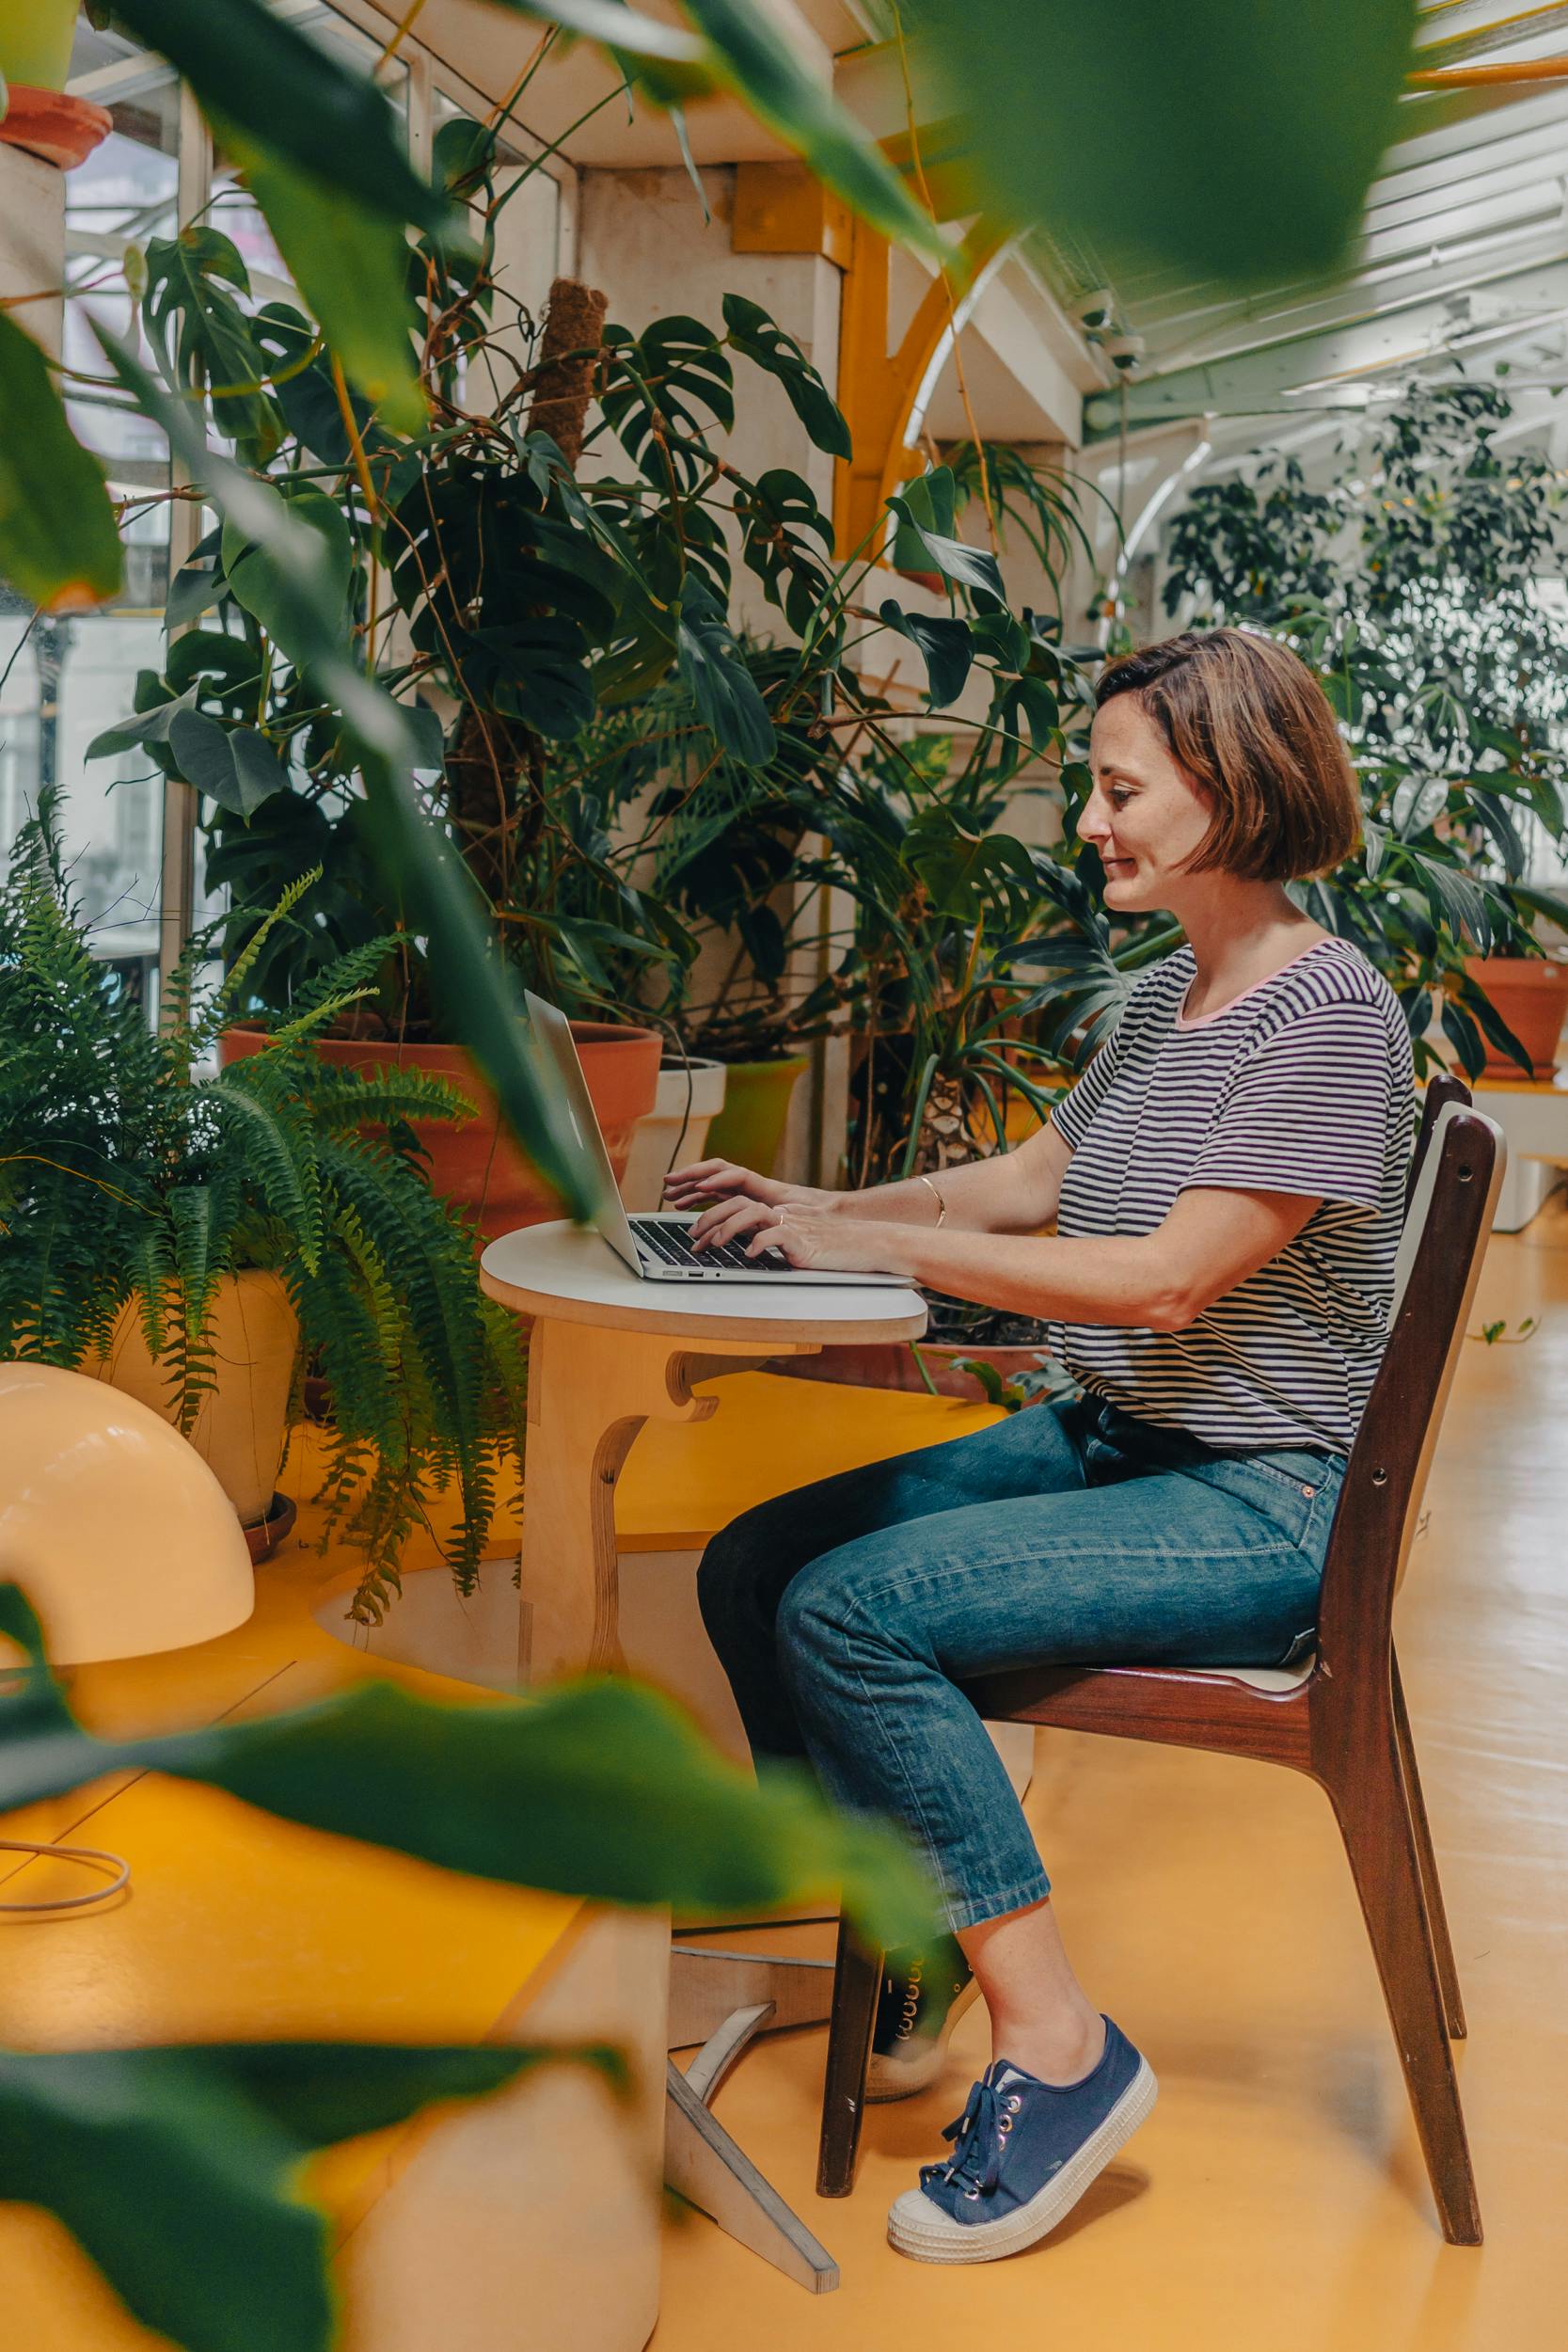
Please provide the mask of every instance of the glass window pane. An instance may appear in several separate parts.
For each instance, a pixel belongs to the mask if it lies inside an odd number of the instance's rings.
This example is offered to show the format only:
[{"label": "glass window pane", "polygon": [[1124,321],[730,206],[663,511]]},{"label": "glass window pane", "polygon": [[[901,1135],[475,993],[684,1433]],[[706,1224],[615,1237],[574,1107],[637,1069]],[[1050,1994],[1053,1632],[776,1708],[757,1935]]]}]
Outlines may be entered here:
[{"label": "glass window pane", "polygon": [[173,230],[177,215],[178,87],[167,69],[119,36],[84,29],[73,63],[114,119],[110,136],[66,182],[65,281],[73,297],[66,306],[64,339],[68,404],[75,432],[102,457],[113,495],[125,502],[126,576],[119,600],[103,612],[60,619],[32,615],[8,599],[0,616],[0,859],[49,783],[61,788],[60,833],[70,871],[98,954],[117,963],[150,1007],[155,995],[164,783],[144,755],[88,762],[85,754],[95,736],[132,710],[137,669],[161,666],[168,562],[168,453],[164,438],[103,383],[106,368],[86,315],[92,311],[123,337],[134,330],[134,308],[121,266],[126,246]]}]

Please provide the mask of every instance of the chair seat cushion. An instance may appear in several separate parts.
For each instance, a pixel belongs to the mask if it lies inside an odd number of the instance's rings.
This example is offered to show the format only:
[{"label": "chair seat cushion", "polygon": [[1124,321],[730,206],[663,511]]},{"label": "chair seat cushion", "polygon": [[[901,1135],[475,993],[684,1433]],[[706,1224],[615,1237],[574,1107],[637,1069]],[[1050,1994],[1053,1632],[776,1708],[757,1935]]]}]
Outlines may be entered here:
[{"label": "chair seat cushion", "polygon": [[[1251,1666],[1214,1667],[1207,1669],[1180,1669],[1184,1673],[1207,1679],[1239,1681],[1264,1692],[1276,1694],[1290,1692],[1305,1684],[1316,1669],[1317,1658],[1314,1652],[1286,1667],[1265,1668]],[[1148,1668],[1142,1671],[1178,1671],[1170,1669]]]}]

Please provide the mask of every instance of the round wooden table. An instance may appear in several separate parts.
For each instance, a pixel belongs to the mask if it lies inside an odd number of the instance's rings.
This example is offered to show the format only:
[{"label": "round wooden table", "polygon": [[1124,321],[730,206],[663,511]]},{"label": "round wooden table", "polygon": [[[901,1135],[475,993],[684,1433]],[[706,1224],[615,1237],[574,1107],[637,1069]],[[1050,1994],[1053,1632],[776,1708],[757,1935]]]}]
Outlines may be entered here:
[{"label": "round wooden table", "polygon": [[620,1663],[613,1488],[630,1445],[647,1418],[699,1422],[718,1410],[720,1399],[691,1394],[695,1383],[836,1343],[919,1339],[927,1327],[926,1306],[918,1293],[905,1286],[772,1282],[665,1282],[638,1279],[595,1232],[561,1220],[524,1229],[493,1241],[483,1254],[481,1279],[488,1295],[531,1320],[518,1654],[519,1680],[531,1681]]}]

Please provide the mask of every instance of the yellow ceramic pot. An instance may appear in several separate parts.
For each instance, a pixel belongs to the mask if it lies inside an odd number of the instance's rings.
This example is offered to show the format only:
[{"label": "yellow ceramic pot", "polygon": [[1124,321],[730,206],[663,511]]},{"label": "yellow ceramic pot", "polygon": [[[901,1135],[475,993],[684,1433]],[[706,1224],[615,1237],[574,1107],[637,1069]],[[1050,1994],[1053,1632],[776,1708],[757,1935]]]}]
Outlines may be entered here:
[{"label": "yellow ceramic pot", "polygon": [[[275,1272],[248,1270],[220,1278],[210,1331],[217,1368],[216,1387],[202,1402],[190,1440],[218,1479],[245,1527],[258,1526],[267,1518],[288,1440],[288,1407],[299,1341],[297,1318],[284,1283]],[[150,1356],[140,1325],[140,1301],[133,1298],[119,1314],[106,1357],[83,1368],[141,1402],[171,1423],[175,1417],[166,1363]]]},{"label": "yellow ceramic pot", "polygon": [[61,91],[68,76],[77,15],[77,0],[0,0],[0,71],[9,85]]}]

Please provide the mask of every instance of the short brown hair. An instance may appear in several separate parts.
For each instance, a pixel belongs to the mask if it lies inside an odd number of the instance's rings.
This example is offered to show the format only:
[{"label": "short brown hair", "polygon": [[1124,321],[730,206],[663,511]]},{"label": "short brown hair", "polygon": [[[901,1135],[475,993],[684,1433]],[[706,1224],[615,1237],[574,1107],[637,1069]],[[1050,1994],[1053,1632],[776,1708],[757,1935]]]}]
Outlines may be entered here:
[{"label": "short brown hair", "polygon": [[1361,805],[1354,773],[1323,688],[1296,654],[1267,637],[1225,628],[1180,634],[1109,662],[1096,687],[1097,708],[1122,693],[1134,693],[1161,730],[1176,760],[1214,807],[1212,826],[1186,870],[1224,870],[1248,880],[1285,882],[1324,872],[1351,854],[1361,836]]}]

